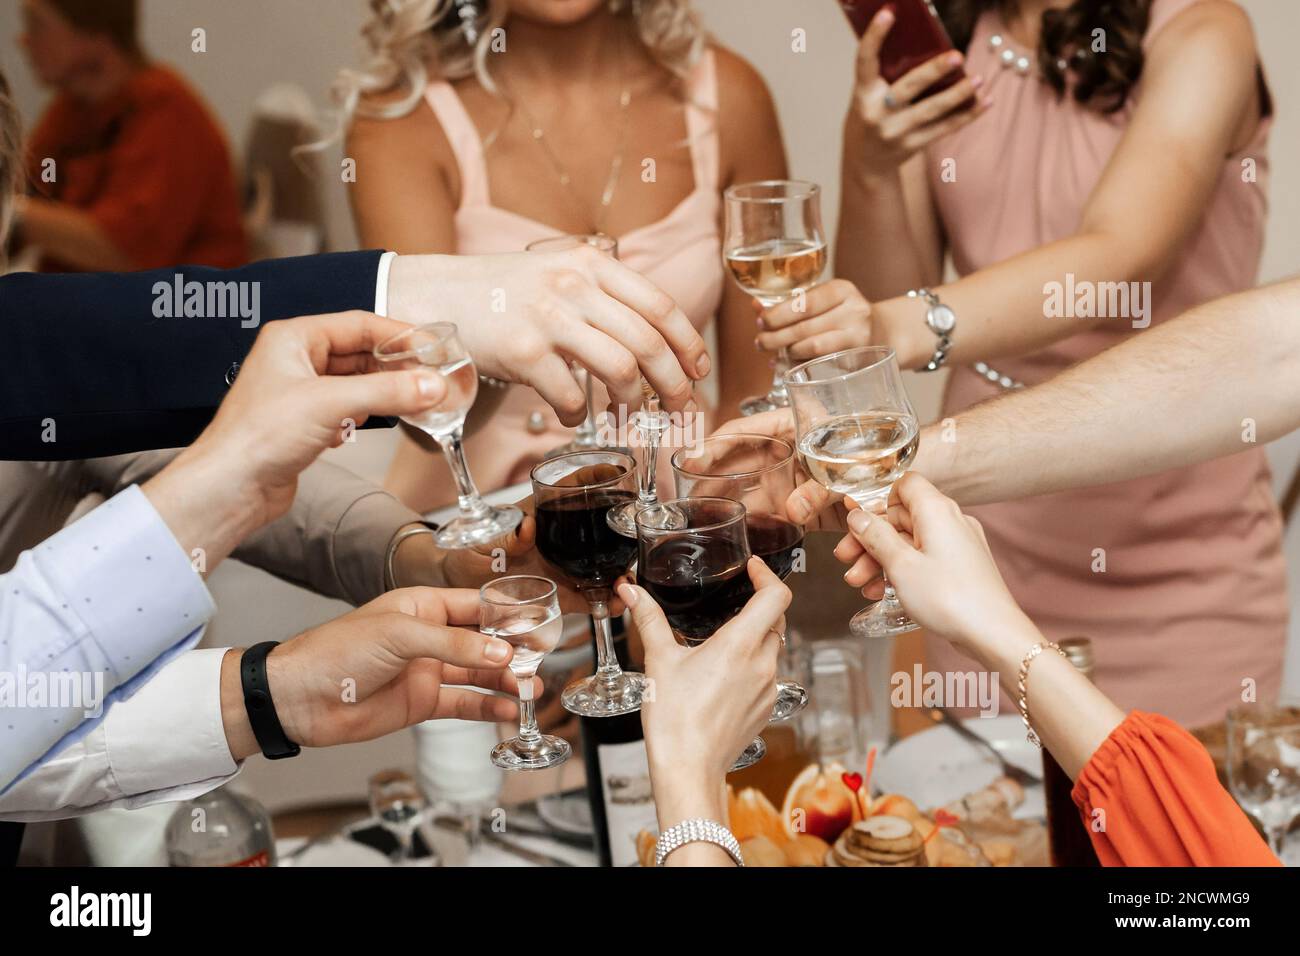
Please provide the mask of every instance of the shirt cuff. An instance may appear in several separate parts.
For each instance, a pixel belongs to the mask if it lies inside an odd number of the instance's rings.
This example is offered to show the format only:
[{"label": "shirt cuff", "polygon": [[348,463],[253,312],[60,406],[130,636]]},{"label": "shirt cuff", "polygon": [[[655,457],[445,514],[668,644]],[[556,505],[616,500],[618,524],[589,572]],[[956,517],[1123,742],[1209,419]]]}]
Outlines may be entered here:
[{"label": "shirt cuff", "polygon": [[85,625],[103,660],[97,662],[109,675],[110,690],[119,689],[123,698],[139,687],[134,680],[159,659],[197,641],[199,629],[213,616],[216,607],[203,581],[170,530],[138,486],[131,486],[33,550],[33,558],[43,576]]},{"label": "shirt cuff", "polygon": [[229,749],[222,718],[220,686],[222,664],[227,648],[193,650],[176,658],[129,701],[115,706],[104,721],[106,755],[119,792],[124,797],[135,797],[199,783],[209,789],[211,780],[232,776],[239,768]]},{"label": "shirt cuff", "polygon": [[392,262],[397,256],[396,252],[388,251],[383,254],[379,260],[377,272],[374,313],[381,317],[387,317],[388,307],[388,288],[389,276]]}]

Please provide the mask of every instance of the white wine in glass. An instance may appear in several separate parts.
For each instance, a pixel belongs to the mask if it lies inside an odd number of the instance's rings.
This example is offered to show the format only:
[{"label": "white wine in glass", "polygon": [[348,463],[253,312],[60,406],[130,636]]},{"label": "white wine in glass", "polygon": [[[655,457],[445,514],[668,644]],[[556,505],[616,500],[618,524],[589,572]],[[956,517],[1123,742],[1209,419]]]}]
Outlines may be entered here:
[{"label": "white wine in glass", "polygon": [[[885,512],[891,488],[913,462],[918,446],[918,419],[905,390],[894,352],[878,346],[841,351],[794,367],[785,376],[795,417],[798,451],[808,474],[833,494],[850,497],[863,510]],[[883,598],[854,616],[849,624],[853,634],[864,637],[889,637],[916,629],[886,578]]]},{"label": "white wine in glass", "polygon": [[[776,180],[735,185],[724,193],[724,232],[723,255],[726,267],[738,286],[766,307],[774,306],[815,285],[827,263],[827,247],[820,213],[820,189],[816,184],[798,181]],[[739,407],[743,415],[751,415],[790,405],[783,378],[790,361],[784,348],[778,353],[771,387],[768,394],[745,399]]]},{"label": "white wine in glass", "polygon": [[512,506],[493,507],[482,499],[470,475],[463,448],[463,426],[477,396],[478,386],[477,371],[471,357],[460,340],[455,325],[448,323],[434,323],[409,329],[376,346],[373,354],[382,369],[400,371],[423,367],[436,369],[447,382],[448,393],[435,407],[417,415],[404,416],[404,421],[422,431],[434,440],[443,452],[457,486],[459,515],[434,532],[437,546],[446,549],[471,549],[493,544],[514,530],[522,522],[522,511]]}]

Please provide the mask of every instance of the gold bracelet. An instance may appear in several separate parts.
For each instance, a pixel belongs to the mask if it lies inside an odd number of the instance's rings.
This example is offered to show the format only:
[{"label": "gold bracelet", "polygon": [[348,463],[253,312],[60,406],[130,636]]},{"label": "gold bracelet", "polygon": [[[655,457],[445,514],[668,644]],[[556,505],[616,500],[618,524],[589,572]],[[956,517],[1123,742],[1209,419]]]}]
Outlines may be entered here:
[{"label": "gold bracelet", "polygon": [[1068,658],[1065,652],[1054,642],[1047,641],[1034,644],[1024,655],[1020,665],[1018,677],[1018,689],[1019,697],[1017,703],[1026,731],[1027,739],[1041,751],[1042,747],[1041,740],[1031,725],[1029,717],[1027,701],[1027,681],[1029,666],[1045,647],[1054,650],[1064,658]]}]

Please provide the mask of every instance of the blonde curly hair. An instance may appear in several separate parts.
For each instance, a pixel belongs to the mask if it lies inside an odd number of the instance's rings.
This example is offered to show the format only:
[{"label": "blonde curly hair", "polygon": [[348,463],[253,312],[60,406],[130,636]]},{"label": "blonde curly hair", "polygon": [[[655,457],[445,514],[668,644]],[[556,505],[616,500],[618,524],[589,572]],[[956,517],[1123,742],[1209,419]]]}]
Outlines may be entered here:
[{"label": "blonde curly hair", "polygon": [[[504,25],[509,14],[508,0],[480,0],[479,8],[487,8],[474,24],[478,39],[472,46],[460,26],[434,28],[450,16],[454,23],[456,0],[369,0],[373,15],[362,29],[370,60],[362,70],[342,70],[333,88],[346,124],[354,114],[375,118],[393,118],[409,114],[417,105],[431,79],[452,80],[474,75],[487,90],[500,94],[487,67],[494,32]],[[636,32],[652,59],[680,79],[684,79],[706,48],[706,34],[689,0],[609,0],[613,12],[634,21]],[[402,91],[400,96],[380,104],[366,101],[366,96]]]}]

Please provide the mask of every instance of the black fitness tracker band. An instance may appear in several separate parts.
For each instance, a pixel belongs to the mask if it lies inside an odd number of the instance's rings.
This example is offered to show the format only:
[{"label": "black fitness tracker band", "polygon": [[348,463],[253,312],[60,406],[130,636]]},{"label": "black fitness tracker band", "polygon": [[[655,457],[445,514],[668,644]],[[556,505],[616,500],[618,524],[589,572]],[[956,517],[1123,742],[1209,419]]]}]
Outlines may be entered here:
[{"label": "black fitness tracker band", "polygon": [[264,757],[273,760],[298,756],[302,747],[287,738],[279,719],[272,699],[267,676],[266,659],[271,650],[278,646],[278,642],[267,641],[244,650],[240,666],[241,682],[246,712],[255,737]]}]

